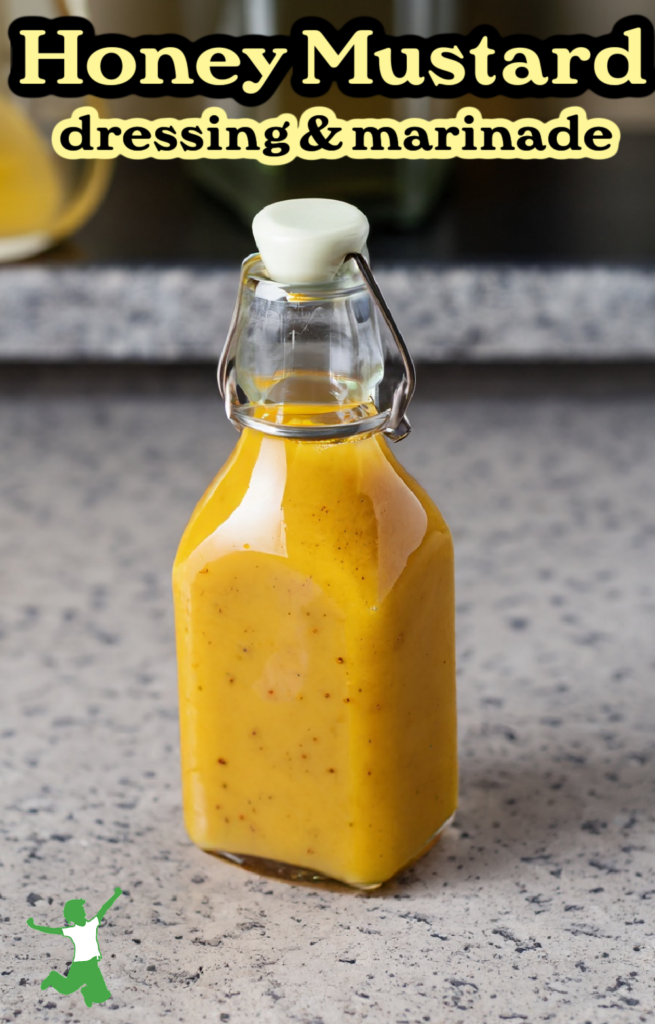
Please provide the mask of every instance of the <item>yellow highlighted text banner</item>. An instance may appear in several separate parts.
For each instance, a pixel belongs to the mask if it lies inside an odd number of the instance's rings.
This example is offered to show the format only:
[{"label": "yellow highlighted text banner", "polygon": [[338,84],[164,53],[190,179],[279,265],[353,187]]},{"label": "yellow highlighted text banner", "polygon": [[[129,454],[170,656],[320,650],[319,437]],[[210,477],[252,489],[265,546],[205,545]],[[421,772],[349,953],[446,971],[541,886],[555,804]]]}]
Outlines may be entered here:
[{"label": "yellow highlighted text banner", "polygon": [[221,107],[207,108],[200,117],[184,119],[162,118],[157,120],[102,118],[94,107],[81,107],[54,128],[52,143],[56,153],[67,159],[114,159],[120,155],[133,159],[251,159],[267,165],[283,165],[295,159],[313,160],[358,159],[406,159],[413,160],[454,159],[607,159],[617,154],[621,132],[615,123],[602,117],[589,118],[583,108],[574,105],[563,110],[558,117],[546,122],[529,117],[513,121],[501,118],[485,119],[475,107],[462,108],[454,118],[429,120],[414,118],[398,121],[390,118],[341,120],[327,107],[312,107],[299,118],[287,113],[260,122],[249,118],[229,118]]}]

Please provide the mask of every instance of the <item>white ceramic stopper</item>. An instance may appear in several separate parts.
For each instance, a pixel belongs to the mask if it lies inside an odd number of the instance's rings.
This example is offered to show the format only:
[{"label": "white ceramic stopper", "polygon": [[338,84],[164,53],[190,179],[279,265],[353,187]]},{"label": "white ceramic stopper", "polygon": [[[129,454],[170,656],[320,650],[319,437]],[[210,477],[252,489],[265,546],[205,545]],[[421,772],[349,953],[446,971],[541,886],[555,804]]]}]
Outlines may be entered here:
[{"label": "white ceramic stopper", "polygon": [[368,220],[362,212],[351,204],[331,199],[309,198],[277,202],[262,209],[253,220],[253,232],[260,255],[271,279],[282,284],[328,283],[334,279],[346,255],[350,252],[361,252],[365,247],[369,229]]}]

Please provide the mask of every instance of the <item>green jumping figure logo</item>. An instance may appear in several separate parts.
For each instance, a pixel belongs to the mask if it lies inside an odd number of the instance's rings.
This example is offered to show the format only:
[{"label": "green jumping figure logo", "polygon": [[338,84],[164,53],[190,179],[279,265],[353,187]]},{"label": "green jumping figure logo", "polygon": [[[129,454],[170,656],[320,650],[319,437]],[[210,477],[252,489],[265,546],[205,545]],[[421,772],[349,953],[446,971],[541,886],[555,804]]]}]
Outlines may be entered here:
[{"label": "green jumping figure logo", "polygon": [[51,987],[61,994],[69,994],[81,989],[87,1007],[107,1001],[111,996],[99,967],[99,962],[102,958],[98,943],[97,933],[98,927],[107,912],[122,892],[121,888],[116,888],[111,898],[104,904],[93,918],[87,920],[84,909],[85,901],[80,899],[68,900],[64,907],[64,917],[69,924],[67,927],[57,928],[36,925],[31,917],[26,923],[32,928],[43,933],[68,936],[74,943],[74,959],[67,976],[52,970],[41,984],[42,991]]}]

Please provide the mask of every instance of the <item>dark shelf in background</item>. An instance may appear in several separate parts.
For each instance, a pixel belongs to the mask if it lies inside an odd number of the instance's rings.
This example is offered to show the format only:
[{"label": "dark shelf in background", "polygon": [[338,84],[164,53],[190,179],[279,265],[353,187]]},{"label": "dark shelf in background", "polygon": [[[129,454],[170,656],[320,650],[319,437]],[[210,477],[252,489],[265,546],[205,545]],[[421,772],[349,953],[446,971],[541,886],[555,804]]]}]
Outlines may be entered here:
[{"label": "dark shelf in background", "polygon": [[[376,226],[370,249],[375,260],[387,263],[409,261],[591,262],[632,264],[655,261],[655,134],[625,135],[615,158],[604,161],[452,160],[448,190],[428,223],[419,230],[406,234]],[[43,263],[217,262],[235,264],[255,247],[249,229],[192,181],[183,162],[130,161],[120,158],[109,197],[95,219],[73,239],[34,262]]]}]

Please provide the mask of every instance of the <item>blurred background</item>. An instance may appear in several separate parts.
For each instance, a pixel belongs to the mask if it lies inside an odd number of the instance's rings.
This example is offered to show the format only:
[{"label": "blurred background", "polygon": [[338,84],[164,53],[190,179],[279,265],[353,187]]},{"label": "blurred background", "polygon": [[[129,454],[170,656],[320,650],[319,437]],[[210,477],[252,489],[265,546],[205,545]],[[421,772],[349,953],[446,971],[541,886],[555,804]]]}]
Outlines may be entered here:
[{"label": "blurred background", "polygon": [[[593,261],[629,263],[652,260],[655,255],[655,96],[611,101],[588,93],[577,100],[591,116],[600,115],[616,120],[622,131],[621,151],[610,161],[469,161],[294,163],[282,168],[266,168],[253,162],[115,161],[115,167],[74,165],[63,161],[37,172],[33,155],[40,141],[13,125],[20,138],[12,144],[26,147],[18,185],[9,185],[12,133],[5,131],[0,178],[0,235],[11,237],[22,224],[16,208],[31,206],[20,233],[29,234],[57,221],[50,235],[60,242],[39,261],[72,264],[119,262],[238,262],[252,247],[249,223],[256,209],[276,199],[315,194],[347,199],[361,206],[376,226],[371,252],[382,261]],[[219,30],[230,34],[287,32],[298,16],[322,15],[339,27],[358,14],[378,17],[390,33],[467,32],[481,23],[491,23],[503,34],[524,32],[544,38],[555,33],[604,34],[623,15],[641,13],[655,20],[655,0],[552,0],[548,4],[506,0],[333,0],[329,4],[315,0],[137,0],[71,0],[68,10],[89,13],[98,32],[116,31],[128,34],[180,32],[194,39]],[[451,116],[457,107],[473,103],[487,116],[550,118],[565,105],[554,99],[528,100],[462,98],[455,103],[424,100],[351,99],[334,88],[320,101],[332,106],[340,116]],[[111,105],[117,116],[192,116],[212,101],[128,97]],[[287,80],[265,107],[248,108],[247,115],[264,117],[287,110],[298,113],[313,103],[293,94]],[[31,11],[55,15],[66,8],[63,0],[3,0],[4,20]],[[66,101],[34,101],[27,112],[45,131],[62,116]],[[41,141],[41,161],[53,163]],[[29,243],[15,250],[18,256],[31,252]],[[5,124],[11,97],[3,96]],[[45,247],[33,238],[31,250]]]},{"label": "blurred background", "polygon": [[[653,838],[655,522],[655,97],[609,101],[585,94],[579,104],[620,124],[620,152],[611,160],[298,163],[274,172],[256,165],[118,160],[114,167],[55,161],[47,132],[66,112],[62,101],[17,102],[0,89],[0,336],[0,710],[3,769],[0,809],[6,841],[3,926],[15,940],[6,1011],[45,1021],[63,1019],[38,986],[44,946],[29,942],[23,922],[40,898],[69,898],[72,873],[98,906],[117,881],[134,894],[126,925],[115,928],[121,1019],[204,1019],[208,1006],[229,1010],[220,1019],[312,1019],[332,1005],[361,1022],[379,1005],[356,999],[382,964],[370,991],[383,1001],[394,977],[403,1019],[455,1020],[476,1000],[470,1019],[598,1020],[597,1005],[608,1022],[652,1004],[652,922],[642,901],[655,891]],[[385,926],[362,935],[356,963],[307,945],[305,936],[343,935],[344,903],[327,891],[300,910],[300,890],[265,890],[190,848],[181,825],[170,566],[190,512],[237,440],[217,398],[216,365],[234,306],[240,261],[255,248],[248,223],[253,210],[273,199],[319,192],[356,201],[372,218],[370,249],[376,277],[418,364],[419,387],[409,412],[415,431],[395,452],[438,503],[455,539],[462,803],[456,827],[385,905]],[[339,26],[355,15],[374,14],[390,32],[461,32],[488,21],[504,34],[607,33],[624,14],[641,13],[655,21],[654,0],[101,0],[89,0],[98,32],[285,32],[298,15],[320,14]],[[126,99],[111,106],[118,116],[198,113],[204,101]],[[550,117],[559,103],[461,98],[489,115]],[[64,0],[0,0],[0,19],[34,12],[61,14]],[[343,115],[388,113],[383,99],[358,104],[334,91],[324,99]],[[303,109],[286,86],[265,109]],[[455,113],[419,100],[410,112]],[[410,918],[421,955],[407,955]],[[83,0],[66,0],[76,14],[87,9]],[[302,989],[325,999],[305,1005]],[[260,1014],[250,995],[263,992]]]}]

